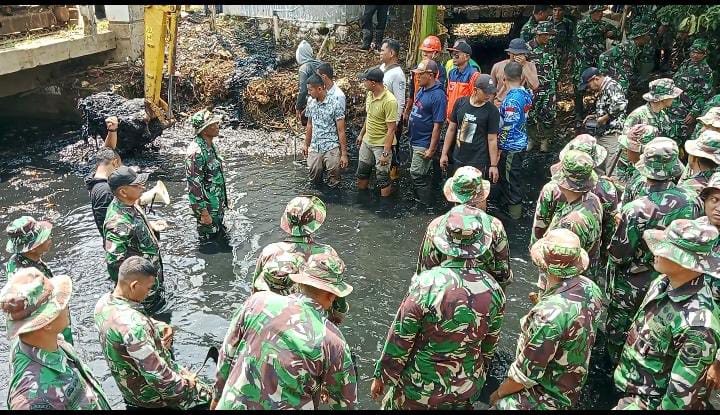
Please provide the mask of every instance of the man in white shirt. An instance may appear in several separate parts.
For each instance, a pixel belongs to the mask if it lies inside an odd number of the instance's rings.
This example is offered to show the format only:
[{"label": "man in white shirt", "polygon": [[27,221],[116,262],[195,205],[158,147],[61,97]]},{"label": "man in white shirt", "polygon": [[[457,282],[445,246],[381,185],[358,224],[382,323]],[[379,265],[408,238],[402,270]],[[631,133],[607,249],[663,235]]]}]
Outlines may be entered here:
[{"label": "man in white shirt", "polygon": [[397,157],[399,153],[398,146],[402,132],[402,128],[404,124],[403,118],[406,102],[406,79],[405,74],[399,63],[399,53],[400,45],[397,40],[390,38],[383,39],[383,42],[380,51],[380,57],[381,63],[379,68],[384,74],[383,83],[391,93],[395,96],[398,105],[397,127],[395,133],[395,139],[392,164],[390,176],[394,180],[399,177],[398,168],[398,161]]}]

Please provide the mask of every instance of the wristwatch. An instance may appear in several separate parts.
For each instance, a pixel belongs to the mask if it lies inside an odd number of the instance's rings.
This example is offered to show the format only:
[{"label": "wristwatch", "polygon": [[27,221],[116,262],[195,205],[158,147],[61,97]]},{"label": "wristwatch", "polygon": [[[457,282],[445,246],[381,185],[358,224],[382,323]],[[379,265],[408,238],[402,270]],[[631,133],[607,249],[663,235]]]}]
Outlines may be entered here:
[{"label": "wristwatch", "polygon": [[389,152],[383,151],[382,156],[383,157],[387,157],[391,154]]}]

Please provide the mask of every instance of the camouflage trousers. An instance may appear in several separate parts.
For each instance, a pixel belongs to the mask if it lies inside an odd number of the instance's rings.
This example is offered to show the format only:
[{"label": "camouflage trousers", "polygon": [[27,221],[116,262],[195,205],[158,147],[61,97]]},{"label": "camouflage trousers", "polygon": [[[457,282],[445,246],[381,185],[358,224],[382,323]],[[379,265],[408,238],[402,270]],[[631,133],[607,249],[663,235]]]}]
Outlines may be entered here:
[{"label": "camouflage trousers", "polygon": [[626,341],[627,333],[633,322],[636,313],[648,290],[650,284],[659,274],[652,270],[648,270],[637,273],[631,274],[628,269],[612,269],[616,266],[612,263],[608,263],[608,286],[610,300],[605,328],[606,334],[606,348],[613,363],[617,363]]},{"label": "camouflage trousers", "polygon": [[[381,406],[381,410],[401,410],[436,409],[459,410],[472,410],[474,401],[465,401],[443,404],[440,406],[431,408],[424,404],[412,399],[397,386],[390,386],[387,391],[382,401]],[[424,395],[423,399],[428,399]]]},{"label": "camouflage trousers", "polygon": [[530,123],[538,125],[541,123],[544,127],[549,129],[554,126],[557,115],[557,107],[556,102],[557,96],[556,87],[556,83],[553,83],[546,88],[540,88],[536,93],[534,102],[529,114]]},{"label": "camouflage trousers", "polygon": [[198,236],[201,242],[207,241],[226,234],[226,229],[223,223],[224,217],[224,210],[218,210],[212,211],[212,209],[209,213],[212,219],[212,224],[206,225],[200,223],[200,216],[196,216]]},{"label": "camouflage trousers", "polygon": [[491,409],[496,410],[557,410],[568,409],[563,405],[561,405],[555,400],[537,390],[540,387],[536,385],[532,388],[528,389],[524,389],[518,392],[499,399]]},{"label": "camouflage trousers", "polygon": [[615,407],[611,410],[652,410],[660,408],[661,398],[659,397],[653,397],[633,395],[627,395],[619,400]]}]

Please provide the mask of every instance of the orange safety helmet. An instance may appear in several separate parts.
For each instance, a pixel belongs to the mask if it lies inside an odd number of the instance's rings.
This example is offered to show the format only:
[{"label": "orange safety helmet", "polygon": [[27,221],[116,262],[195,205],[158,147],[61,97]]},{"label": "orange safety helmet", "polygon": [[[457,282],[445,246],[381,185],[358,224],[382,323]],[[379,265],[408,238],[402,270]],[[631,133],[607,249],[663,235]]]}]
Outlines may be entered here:
[{"label": "orange safety helmet", "polygon": [[437,36],[429,35],[423,41],[419,49],[424,51],[431,52],[441,52],[442,48],[440,40]]}]

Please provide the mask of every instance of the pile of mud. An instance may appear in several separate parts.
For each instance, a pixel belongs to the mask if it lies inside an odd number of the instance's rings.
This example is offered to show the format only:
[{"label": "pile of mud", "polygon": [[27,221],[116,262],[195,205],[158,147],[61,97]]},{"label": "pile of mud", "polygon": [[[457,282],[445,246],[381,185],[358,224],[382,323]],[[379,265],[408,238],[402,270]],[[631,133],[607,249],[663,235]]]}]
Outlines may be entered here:
[{"label": "pile of mud", "polygon": [[105,119],[110,116],[115,116],[119,119],[117,148],[119,152],[126,152],[140,148],[151,142],[163,132],[163,125],[156,119],[146,122],[145,104],[143,98],[138,98],[129,100],[119,95],[108,92],[101,92],[79,100],[78,107],[82,115],[83,124],[81,132],[82,137],[86,142],[90,139],[96,140],[98,136],[103,140],[107,133]]}]

